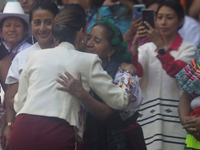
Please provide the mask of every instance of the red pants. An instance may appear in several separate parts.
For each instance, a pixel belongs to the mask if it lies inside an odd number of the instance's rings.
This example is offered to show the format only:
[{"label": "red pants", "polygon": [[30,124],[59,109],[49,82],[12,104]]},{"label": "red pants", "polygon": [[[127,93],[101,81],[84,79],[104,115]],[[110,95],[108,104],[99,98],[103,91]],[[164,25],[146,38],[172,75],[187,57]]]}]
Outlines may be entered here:
[{"label": "red pants", "polygon": [[53,117],[37,116],[35,115],[23,114],[17,116],[15,121],[12,127],[12,130],[9,142],[9,150],[74,150],[75,148],[75,133],[72,127],[65,120]]}]

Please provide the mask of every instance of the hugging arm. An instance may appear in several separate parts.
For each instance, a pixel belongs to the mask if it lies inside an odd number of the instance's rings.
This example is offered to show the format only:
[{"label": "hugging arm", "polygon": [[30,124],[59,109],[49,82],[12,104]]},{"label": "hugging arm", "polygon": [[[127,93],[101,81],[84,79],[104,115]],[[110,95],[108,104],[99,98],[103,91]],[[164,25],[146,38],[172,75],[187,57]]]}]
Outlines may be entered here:
[{"label": "hugging arm", "polygon": [[[82,103],[86,110],[90,112],[95,118],[101,121],[104,121],[112,115],[115,111],[115,110],[111,108],[107,105],[104,103],[100,102],[96,100],[83,88],[81,78],[81,74],[79,73],[78,72],[77,79],[74,79],[68,72],[64,72],[66,76],[60,75],[60,79],[59,79],[56,81],[62,85],[62,87],[58,87],[57,89],[63,91],[68,92],[73,95]],[[67,77],[69,78],[66,78]]]}]

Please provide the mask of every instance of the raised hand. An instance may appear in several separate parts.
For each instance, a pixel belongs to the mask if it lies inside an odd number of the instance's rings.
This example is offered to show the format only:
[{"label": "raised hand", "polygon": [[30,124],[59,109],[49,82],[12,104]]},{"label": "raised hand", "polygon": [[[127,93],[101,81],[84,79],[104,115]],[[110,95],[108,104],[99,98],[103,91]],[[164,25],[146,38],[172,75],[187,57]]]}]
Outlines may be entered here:
[{"label": "raised hand", "polygon": [[146,30],[146,37],[145,38],[152,42],[156,45],[158,49],[166,47],[165,46],[165,45],[162,39],[161,40],[161,36],[158,30],[153,28],[152,26],[151,28],[151,26],[148,22],[144,21],[144,24],[149,28],[147,29]]},{"label": "raised hand", "polygon": [[137,20],[135,20],[135,16],[134,15],[130,26],[130,27],[124,35],[124,37],[123,35],[124,41],[128,41],[129,42],[136,33],[138,29],[139,25],[140,21],[141,23],[141,18]]}]

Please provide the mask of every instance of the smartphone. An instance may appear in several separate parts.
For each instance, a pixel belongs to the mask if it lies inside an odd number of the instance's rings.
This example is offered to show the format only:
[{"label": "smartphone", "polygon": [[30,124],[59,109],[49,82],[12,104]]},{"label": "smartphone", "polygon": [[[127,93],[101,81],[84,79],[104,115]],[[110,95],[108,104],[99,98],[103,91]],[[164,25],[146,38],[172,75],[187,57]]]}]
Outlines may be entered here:
[{"label": "smartphone", "polygon": [[137,20],[141,18],[142,16],[142,10],[147,8],[146,7],[144,4],[135,4],[133,7],[133,11],[135,16],[135,20]]},{"label": "smartphone", "polygon": [[[154,28],[155,28],[155,25],[154,20],[155,22],[154,17],[154,10],[150,10],[144,9],[146,10],[142,10],[142,22],[146,21],[147,22]],[[147,29],[149,29],[144,23],[143,24]]]}]

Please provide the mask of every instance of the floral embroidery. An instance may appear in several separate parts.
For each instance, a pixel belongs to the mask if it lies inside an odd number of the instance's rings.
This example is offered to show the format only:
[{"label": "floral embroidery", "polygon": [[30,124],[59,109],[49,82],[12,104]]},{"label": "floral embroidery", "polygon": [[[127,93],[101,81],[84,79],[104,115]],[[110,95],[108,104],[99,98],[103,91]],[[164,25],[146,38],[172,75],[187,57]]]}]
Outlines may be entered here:
[{"label": "floral embroidery", "polygon": [[125,120],[132,116],[135,112],[136,111],[139,109],[138,105],[142,100],[142,95],[141,90],[139,86],[139,81],[137,76],[133,76],[130,74],[126,72],[122,72],[124,71],[119,67],[119,68],[114,80],[114,84],[118,85],[119,87],[123,89],[125,94],[128,96],[129,100],[129,102],[127,108],[120,113],[122,120]]}]

